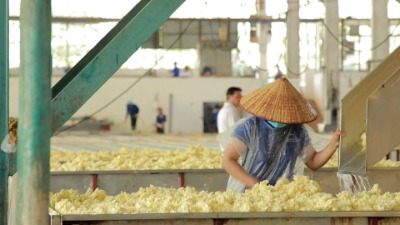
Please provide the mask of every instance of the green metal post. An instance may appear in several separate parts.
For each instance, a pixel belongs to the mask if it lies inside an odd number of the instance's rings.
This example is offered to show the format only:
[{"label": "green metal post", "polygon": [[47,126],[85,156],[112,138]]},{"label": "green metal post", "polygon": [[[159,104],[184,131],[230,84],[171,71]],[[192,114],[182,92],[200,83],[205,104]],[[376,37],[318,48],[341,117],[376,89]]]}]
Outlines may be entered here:
[{"label": "green metal post", "polygon": [[49,205],[49,163],[51,128],[51,124],[50,120],[51,116],[50,104],[51,100],[51,71],[52,67],[51,62],[51,0],[21,0],[20,34],[21,40],[20,54],[21,56],[20,66],[19,89],[19,116],[17,160],[18,181],[17,200],[17,224],[43,225],[49,223],[48,209]]},{"label": "green metal post", "polygon": [[[8,23],[9,23],[8,0],[0,0],[0,144],[8,132],[8,106],[9,80],[9,65],[8,58],[9,60],[8,41],[9,34]],[[7,212],[8,210],[8,173],[7,168],[8,162],[6,153],[0,150],[0,225],[6,225],[8,216]]]}]

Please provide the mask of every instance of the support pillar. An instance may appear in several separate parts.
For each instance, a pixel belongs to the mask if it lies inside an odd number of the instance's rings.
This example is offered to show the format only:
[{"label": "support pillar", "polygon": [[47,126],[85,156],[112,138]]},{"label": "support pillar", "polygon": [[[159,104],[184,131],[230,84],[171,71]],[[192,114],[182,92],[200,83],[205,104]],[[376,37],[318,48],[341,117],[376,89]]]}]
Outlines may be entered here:
[{"label": "support pillar", "polygon": [[299,11],[300,5],[298,0],[288,0],[287,26],[287,51],[286,56],[287,64],[287,74],[290,78],[290,76],[299,76],[300,70],[300,37],[299,30],[300,26]]},{"label": "support pillar", "polygon": [[[260,57],[260,68],[261,68],[259,72],[261,82],[265,83],[268,79],[269,74],[267,70],[268,66],[267,65],[267,46],[270,41],[270,25],[264,22],[258,22],[257,25],[257,34],[259,47]],[[266,9],[265,0],[257,0],[256,4],[257,12],[257,17],[262,18],[266,17]]]},{"label": "support pillar", "polygon": [[372,0],[372,17],[371,21],[372,35],[372,56],[371,61],[370,70],[372,70],[384,60],[388,56],[389,52],[389,41],[387,38],[389,34],[389,28],[388,9],[387,11],[388,4],[388,0]]},{"label": "support pillar", "polygon": [[325,28],[324,55],[324,60],[322,65],[323,69],[323,81],[324,87],[323,87],[325,95],[323,95],[323,116],[325,124],[332,124],[332,111],[336,110],[338,116],[338,111],[339,105],[339,78],[340,73],[339,64],[339,56],[340,52],[339,45],[338,41],[336,40],[339,35],[339,17],[338,0],[330,0],[325,2],[326,9],[324,22],[326,26]]},{"label": "support pillar", "polygon": [[48,209],[49,205],[49,163],[51,128],[51,81],[50,83],[52,66],[51,61],[51,0],[21,0],[20,34],[21,40],[20,55],[21,59],[19,81],[19,119],[17,159],[18,182],[17,197],[17,224],[44,225],[49,223]]},{"label": "support pillar", "polygon": [[[9,41],[9,4],[8,6],[9,0],[0,0],[0,144],[7,134],[8,130],[9,90],[9,50],[8,45]],[[6,225],[8,216],[8,169],[7,171],[8,163],[7,154],[0,150],[0,225]]]}]

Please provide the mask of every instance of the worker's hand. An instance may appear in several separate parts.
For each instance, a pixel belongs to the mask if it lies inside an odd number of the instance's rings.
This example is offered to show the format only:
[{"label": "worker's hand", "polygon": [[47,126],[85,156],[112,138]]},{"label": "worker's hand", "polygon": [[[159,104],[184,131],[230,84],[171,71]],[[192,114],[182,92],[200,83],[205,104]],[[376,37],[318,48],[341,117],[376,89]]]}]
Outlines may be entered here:
[{"label": "worker's hand", "polygon": [[344,133],[339,129],[339,125],[336,130],[333,134],[330,145],[335,149],[337,149],[339,145],[340,141],[340,137],[344,135]]},{"label": "worker's hand", "polygon": [[253,187],[260,182],[259,180],[253,177],[252,176],[251,186],[249,187]]}]

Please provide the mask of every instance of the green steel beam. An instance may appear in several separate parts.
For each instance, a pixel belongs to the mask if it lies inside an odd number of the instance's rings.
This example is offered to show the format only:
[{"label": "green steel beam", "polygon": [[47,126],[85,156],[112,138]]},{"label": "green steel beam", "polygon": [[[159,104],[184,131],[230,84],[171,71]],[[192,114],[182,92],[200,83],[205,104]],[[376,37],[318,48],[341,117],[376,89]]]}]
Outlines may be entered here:
[{"label": "green steel beam", "polygon": [[51,72],[52,68],[51,61],[51,0],[21,0],[20,37],[21,37],[20,46],[20,64],[19,87],[19,112],[17,158],[18,181],[17,198],[17,224],[44,225],[49,224],[48,210],[49,202],[49,164],[51,129]]},{"label": "green steel beam", "polygon": [[59,129],[74,114],[127,60],[171,15],[185,0],[141,0],[133,9],[93,48],[53,87],[52,92],[53,97],[51,106],[52,114],[52,129],[53,133]]},{"label": "green steel beam", "polygon": [[[8,48],[9,32],[9,0],[0,0],[0,144],[8,133],[8,126],[9,86],[9,52]],[[0,150],[0,225],[7,225],[8,212],[8,163],[7,154]]]}]

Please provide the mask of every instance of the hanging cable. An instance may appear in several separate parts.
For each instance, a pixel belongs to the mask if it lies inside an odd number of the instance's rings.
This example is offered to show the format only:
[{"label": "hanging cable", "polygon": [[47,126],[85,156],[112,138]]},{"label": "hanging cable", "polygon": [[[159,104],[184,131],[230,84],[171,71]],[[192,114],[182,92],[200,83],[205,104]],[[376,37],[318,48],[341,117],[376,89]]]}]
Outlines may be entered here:
[{"label": "hanging cable", "polygon": [[347,45],[342,41],[340,41],[338,37],[334,35],[332,31],[329,28],[326,23],[322,20],[322,22],[325,28],[332,37],[342,46],[356,52],[360,52],[371,51],[376,49],[386,42],[387,41],[388,41],[390,37],[392,37],[394,33],[400,24],[400,19],[399,19],[397,24],[391,33],[388,35],[380,42],[375,46],[372,47],[372,48],[365,50],[359,50]]}]

